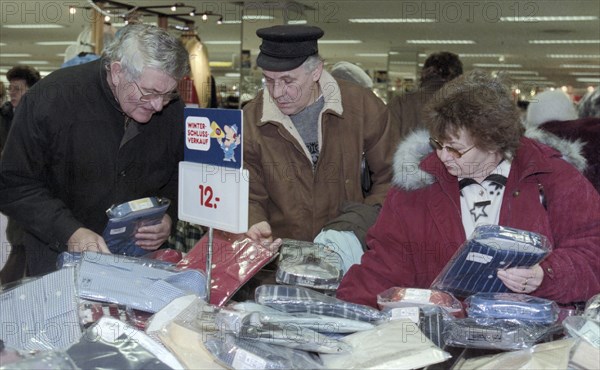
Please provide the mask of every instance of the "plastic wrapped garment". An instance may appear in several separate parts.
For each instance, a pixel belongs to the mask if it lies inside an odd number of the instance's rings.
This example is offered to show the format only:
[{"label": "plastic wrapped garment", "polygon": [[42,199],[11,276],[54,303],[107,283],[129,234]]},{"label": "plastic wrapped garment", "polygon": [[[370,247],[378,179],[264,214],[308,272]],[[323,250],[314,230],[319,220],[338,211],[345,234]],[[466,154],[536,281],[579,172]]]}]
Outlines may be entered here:
[{"label": "plastic wrapped garment", "polygon": [[585,317],[592,320],[599,321],[600,323],[600,294],[596,294],[596,295],[589,299],[586,303],[584,314]]},{"label": "plastic wrapped garment", "polygon": [[308,313],[289,313],[277,310],[270,307],[251,302],[243,302],[231,305],[231,308],[238,311],[258,313],[258,318],[262,324],[268,324],[293,325],[291,326],[304,328],[327,334],[338,333],[344,334],[371,329],[375,326],[367,322],[361,321]]},{"label": "plastic wrapped garment", "polygon": [[180,272],[174,272],[156,268],[148,267],[142,264],[131,263],[131,259],[123,256],[84,252],[77,279],[79,291],[79,297],[87,299],[120,304],[143,311],[153,313],[158,311],[174,299],[192,293],[205,298],[206,279],[202,272],[192,269]]},{"label": "plastic wrapped garment", "polygon": [[[253,276],[264,266],[273,260],[278,255],[268,248],[247,238],[235,241],[230,240],[220,232],[214,232],[213,239],[213,249],[210,296],[210,303],[215,305],[222,306]],[[206,271],[206,264],[208,252],[208,233],[193,248],[176,266],[181,270],[191,268]]]},{"label": "plastic wrapped garment", "polygon": [[335,369],[411,369],[420,368],[447,360],[451,356],[440,349],[423,335],[413,322],[406,320],[396,320],[381,324],[373,329],[349,335],[342,339],[354,348],[352,352],[341,354],[322,354],[321,358],[326,368]]},{"label": "plastic wrapped garment", "polygon": [[497,355],[477,357],[469,359],[461,359],[454,365],[453,370],[474,370],[478,369],[483,370],[509,369],[520,370],[557,369],[566,369],[569,361],[569,353],[576,341],[568,339],[539,344],[527,349],[503,353]]},{"label": "plastic wrapped garment", "polygon": [[444,332],[444,337],[446,345],[461,347],[508,350],[515,350],[529,348],[537,343],[548,339],[553,335],[563,331],[559,325],[551,326],[511,319],[497,319],[483,318],[479,319],[469,318],[452,320],[445,323]]},{"label": "plastic wrapped garment", "polygon": [[211,336],[205,342],[206,347],[224,366],[234,369],[317,369],[323,368],[322,363],[318,356],[304,351],[268,344],[252,340],[237,338],[231,334],[227,334],[223,336]]},{"label": "plastic wrapped garment", "polygon": [[[181,253],[171,249],[162,249],[147,254],[143,257],[137,257],[119,256],[118,260],[128,263],[137,264],[148,267],[166,270],[176,272],[175,264],[177,263],[172,260],[177,260],[177,262],[181,259]],[[82,259],[82,253],[78,252],[61,252],[57,259],[57,268],[79,266]]]},{"label": "plastic wrapped garment", "polygon": [[343,275],[340,256],[335,252],[325,245],[288,239],[284,239],[280,248],[280,257],[276,275],[276,283],[304,286],[316,289],[334,290],[338,287]]},{"label": "plastic wrapped garment", "polygon": [[389,320],[389,314],[381,312],[369,306],[346,302],[326,295],[304,287],[276,285],[263,285],[256,288],[255,297],[256,302],[289,313],[310,313],[324,315],[368,322],[377,323]]},{"label": "plastic wrapped garment", "polygon": [[553,324],[558,320],[559,308],[557,304],[553,301],[524,294],[512,293],[478,293],[467,298],[465,302],[467,305],[467,313],[469,317],[476,318],[518,319],[516,320],[536,322],[543,324]]},{"label": "plastic wrapped garment", "polygon": [[218,327],[229,333],[233,333],[236,337],[276,345],[307,351],[321,353],[337,353],[349,351],[352,348],[347,344],[336,339],[330,338],[310,329],[305,328],[287,323],[277,323],[261,322],[259,312],[251,312],[247,313],[223,309],[217,315],[215,320]]},{"label": "plastic wrapped garment", "polygon": [[429,311],[436,312],[436,307],[440,307],[450,314],[456,317],[464,317],[464,311],[461,302],[456,298],[452,294],[433,289],[424,289],[412,288],[392,287],[377,295],[378,306],[383,310],[387,310],[402,307],[420,307],[425,314]]},{"label": "plastic wrapped garment", "polygon": [[0,312],[2,324],[0,328],[0,337],[4,342],[6,346],[19,350],[64,350],[80,338],[82,331],[80,324],[74,268],[67,268],[47,274],[0,293]]},{"label": "plastic wrapped garment", "polygon": [[136,245],[135,235],[139,227],[159,224],[170,204],[170,200],[165,198],[153,197],[148,197],[134,200],[110,207],[106,212],[108,219],[107,225],[102,235],[111,253],[130,256],[141,256],[147,254],[149,251]]},{"label": "plastic wrapped garment", "polygon": [[168,369],[174,368],[179,369],[183,368],[176,358],[162,346],[142,332],[118,320],[104,317],[86,331],[80,341],[71,346],[67,351],[68,354],[78,367],[82,369]]},{"label": "plastic wrapped garment", "polygon": [[212,354],[207,351],[203,342],[204,334],[195,330],[184,323],[180,322],[170,322],[165,328],[158,333],[158,337],[163,344],[171,351],[186,368],[191,369],[224,369],[224,367],[215,361]]},{"label": "plastic wrapped garment", "polygon": [[588,342],[584,340],[579,340],[575,345],[572,351],[570,360],[569,361],[569,369],[597,369],[600,362],[600,349],[593,346]]},{"label": "plastic wrapped garment", "polygon": [[39,370],[50,370],[54,369],[69,370],[80,370],[72,360],[69,355],[62,351],[46,351],[36,352],[32,354],[26,353],[21,353],[15,350],[3,350],[0,354],[0,369],[2,370],[6,369],[17,370],[21,369],[26,370],[34,369]]},{"label": "plastic wrapped garment", "polygon": [[593,320],[586,319],[585,317],[579,316],[571,316],[566,318],[561,324],[566,328],[569,335],[575,338],[580,338],[586,341],[596,348],[600,350],[600,322]]},{"label": "plastic wrapped garment", "polygon": [[465,297],[480,292],[506,292],[509,290],[497,276],[497,270],[515,267],[530,267],[542,261],[551,251],[551,245],[546,237],[537,233],[495,225],[483,225],[476,228],[470,238],[464,242],[431,285],[432,288],[450,292],[459,297]]}]

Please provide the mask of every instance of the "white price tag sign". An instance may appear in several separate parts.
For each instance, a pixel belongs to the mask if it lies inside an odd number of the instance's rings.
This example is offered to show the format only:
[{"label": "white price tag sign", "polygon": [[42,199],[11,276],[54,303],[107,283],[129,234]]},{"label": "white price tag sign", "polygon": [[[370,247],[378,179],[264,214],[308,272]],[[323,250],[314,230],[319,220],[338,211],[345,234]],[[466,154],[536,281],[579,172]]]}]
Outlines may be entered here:
[{"label": "white price tag sign", "polygon": [[247,231],[248,224],[249,175],[247,170],[190,162],[180,162],[179,169],[179,191],[178,214],[180,219],[196,224],[234,233],[242,233]]}]

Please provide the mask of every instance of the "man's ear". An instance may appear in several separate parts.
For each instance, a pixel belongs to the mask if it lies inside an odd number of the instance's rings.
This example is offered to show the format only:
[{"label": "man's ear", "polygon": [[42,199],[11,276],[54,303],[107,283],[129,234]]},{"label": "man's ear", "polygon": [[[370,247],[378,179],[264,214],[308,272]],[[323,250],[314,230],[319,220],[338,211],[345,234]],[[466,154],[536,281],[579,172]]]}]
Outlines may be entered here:
[{"label": "man's ear", "polygon": [[311,75],[313,82],[315,82],[319,80],[321,76],[323,69],[323,62],[320,62],[316,67],[311,73]]},{"label": "man's ear", "polygon": [[114,86],[118,85],[120,83],[120,79],[123,71],[122,72],[122,67],[120,62],[112,62],[110,65],[110,77],[112,82]]}]

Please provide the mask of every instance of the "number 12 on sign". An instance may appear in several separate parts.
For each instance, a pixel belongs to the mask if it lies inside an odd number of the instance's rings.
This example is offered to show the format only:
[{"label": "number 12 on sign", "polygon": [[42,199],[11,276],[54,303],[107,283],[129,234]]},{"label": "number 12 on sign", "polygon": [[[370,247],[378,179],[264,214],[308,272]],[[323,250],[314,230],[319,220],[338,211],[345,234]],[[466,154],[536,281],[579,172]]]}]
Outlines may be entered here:
[{"label": "number 12 on sign", "polygon": [[217,208],[217,204],[221,200],[218,196],[213,198],[214,194],[213,190],[211,186],[199,185],[199,195],[200,205],[204,207],[211,208]]}]

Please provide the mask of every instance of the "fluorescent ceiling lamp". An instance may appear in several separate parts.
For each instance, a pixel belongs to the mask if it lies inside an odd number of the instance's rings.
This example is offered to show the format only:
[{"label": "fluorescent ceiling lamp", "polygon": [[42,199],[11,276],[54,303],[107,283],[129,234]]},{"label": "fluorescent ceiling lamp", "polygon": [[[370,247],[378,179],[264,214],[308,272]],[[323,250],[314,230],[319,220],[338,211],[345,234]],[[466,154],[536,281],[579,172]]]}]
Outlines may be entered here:
[{"label": "fluorescent ceiling lamp", "polygon": [[481,54],[472,53],[474,54],[464,53],[466,54],[459,53],[459,57],[462,58],[488,58],[486,57],[495,58],[499,58],[505,56],[502,54]]},{"label": "fluorescent ceiling lamp", "polygon": [[244,20],[250,21],[263,20],[271,20],[275,18],[273,16],[263,15],[245,15],[241,18]]},{"label": "fluorescent ceiling lamp", "polygon": [[307,20],[288,20],[287,24],[291,25],[306,24],[308,23]]},{"label": "fluorescent ceiling lamp", "polygon": [[209,64],[210,67],[219,68],[228,68],[232,67],[233,63],[229,61],[210,61]]},{"label": "fluorescent ceiling lamp", "polygon": [[389,55],[386,53],[357,53],[354,55],[361,57],[386,57]]},{"label": "fluorescent ceiling lamp", "polygon": [[224,75],[225,77],[234,78],[238,78],[240,77],[240,73],[225,73]]},{"label": "fluorescent ceiling lamp", "polygon": [[435,22],[435,19],[425,18],[352,18],[347,20],[351,23],[430,23]]},{"label": "fluorescent ceiling lamp", "polygon": [[30,57],[33,55],[26,53],[0,53],[0,58],[17,58]]},{"label": "fluorescent ceiling lamp", "polygon": [[474,63],[473,65],[474,67],[491,68],[520,68],[523,66],[520,64],[504,64],[486,63]]},{"label": "fluorescent ceiling lamp", "polygon": [[358,44],[363,42],[360,40],[319,40],[318,43],[321,44]]},{"label": "fluorescent ceiling lamp", "polygon": [[223,22],[222,20],[222,25],[239,24],[243,23],[242,22],[241,20],[224,20]]},{"label": "fluorescent ceiling lamp", "polygon": [[76,41],[42,41],[40,42],[35,42],[35,44],[45,46],[66,46],[78,44],[77,43]]},{"label": "fluorescent ceiling lamp", "polygon": [[19,64],[32,65],[45,65],[50,63],[47,61],[38,61],[32,60],[30,61],[24,60],[20,61],[19,60]]},{"label": "fluorescent ceiling lamp", "polygon": [[596,65],[578,64],[563,64],[559,66],[561,67],[559,68],[563,68],[582,69],[600,69],[600,65]]},{"label": "fluorescent ceiling lamp", "polygon": [[4,28],[15,29],[49,29],[64,28],[64,26],[63,25],[55,24],[15,24],[13,25],[3,25]]},{"label": "fluorescent ceiling lamp", "polygon": [[1,42],[0,41],[0,46],[5,46],[8,44]]},{"label": "fluorescent ceiling lamp", "polygon": [[600,83],[600,78],[593,78],[591,77],[585,78],[581,77],[583,78],[576,78],[576,81],[581,82],[596,83]]},{"label": "fluorescent ceiling lamp", "polygon": [[535,71],[506,71],[505,73],[512,75],[536,75],[536,77],[539,73]]},{"label": "fluorescent ceiling lamp", "polygon": [[589,59],[600,59],[600,54],[548,54],[547,56],[548,58],[559,59]]},{"label": "fluorescent ceiling lamp", "polygon": [[514,76],[516,77],[511,77],[511,79],[516,80],[547,80],[547,77],[539,76]]},{"label": "fluorescent ceiling lamp", "polygon": [[556,84],[552,81],[540,80],[534,80],[528,79],[530,80],[523,80],[516,82],[516,83],[520,85],[525,84],[544,85],[554,85]]},{"label": "fluorescent ceiling lamp", "polygon": [[406,40],[406,43],[411,44],[475,44],[475,41],[471,40]]},{"label": "fluorescent ceiling lamp", "polygon": [[529,40],[530,45],[531,44],[596,44],[600,43],[600,40]]},{"label": "fluorescent ceiling lamp", "polygon": [[[116,28],[120,28],[124,27],[129,23],[121,22],[111,22],[111,25]],[[154,26],[158,26],[158,23],[156,22],[144,22],[142,23]]]},{"label": "fluorescent ceiling lamp", "polygon": [[417,63],[413,61],[390,61],[390,64],[401,65],[417,65]]},{"label": "fluorescent ceiling lamp", "polygon": [[570,72],[569,75],[578,76],[600,76],[600,72],[588,71],[590,72],[585,71],[587,72]]},{"label": "fluorescent ceiling lamp", "polygon": [[203,41],[202,43],[209,45],[237,45],[241,44],[241,41],[237,40],[238,41],[232,40],[223,40],[219,41],[217,40],[213,40],[211,41]]},{"label": "fluorescent ceiling lamp", "polygon": [[523,16],[521,17],[500,17],[500,21],[511,22],[545,22],[568,21],[591,21],[598,20],[598,16]]}]

